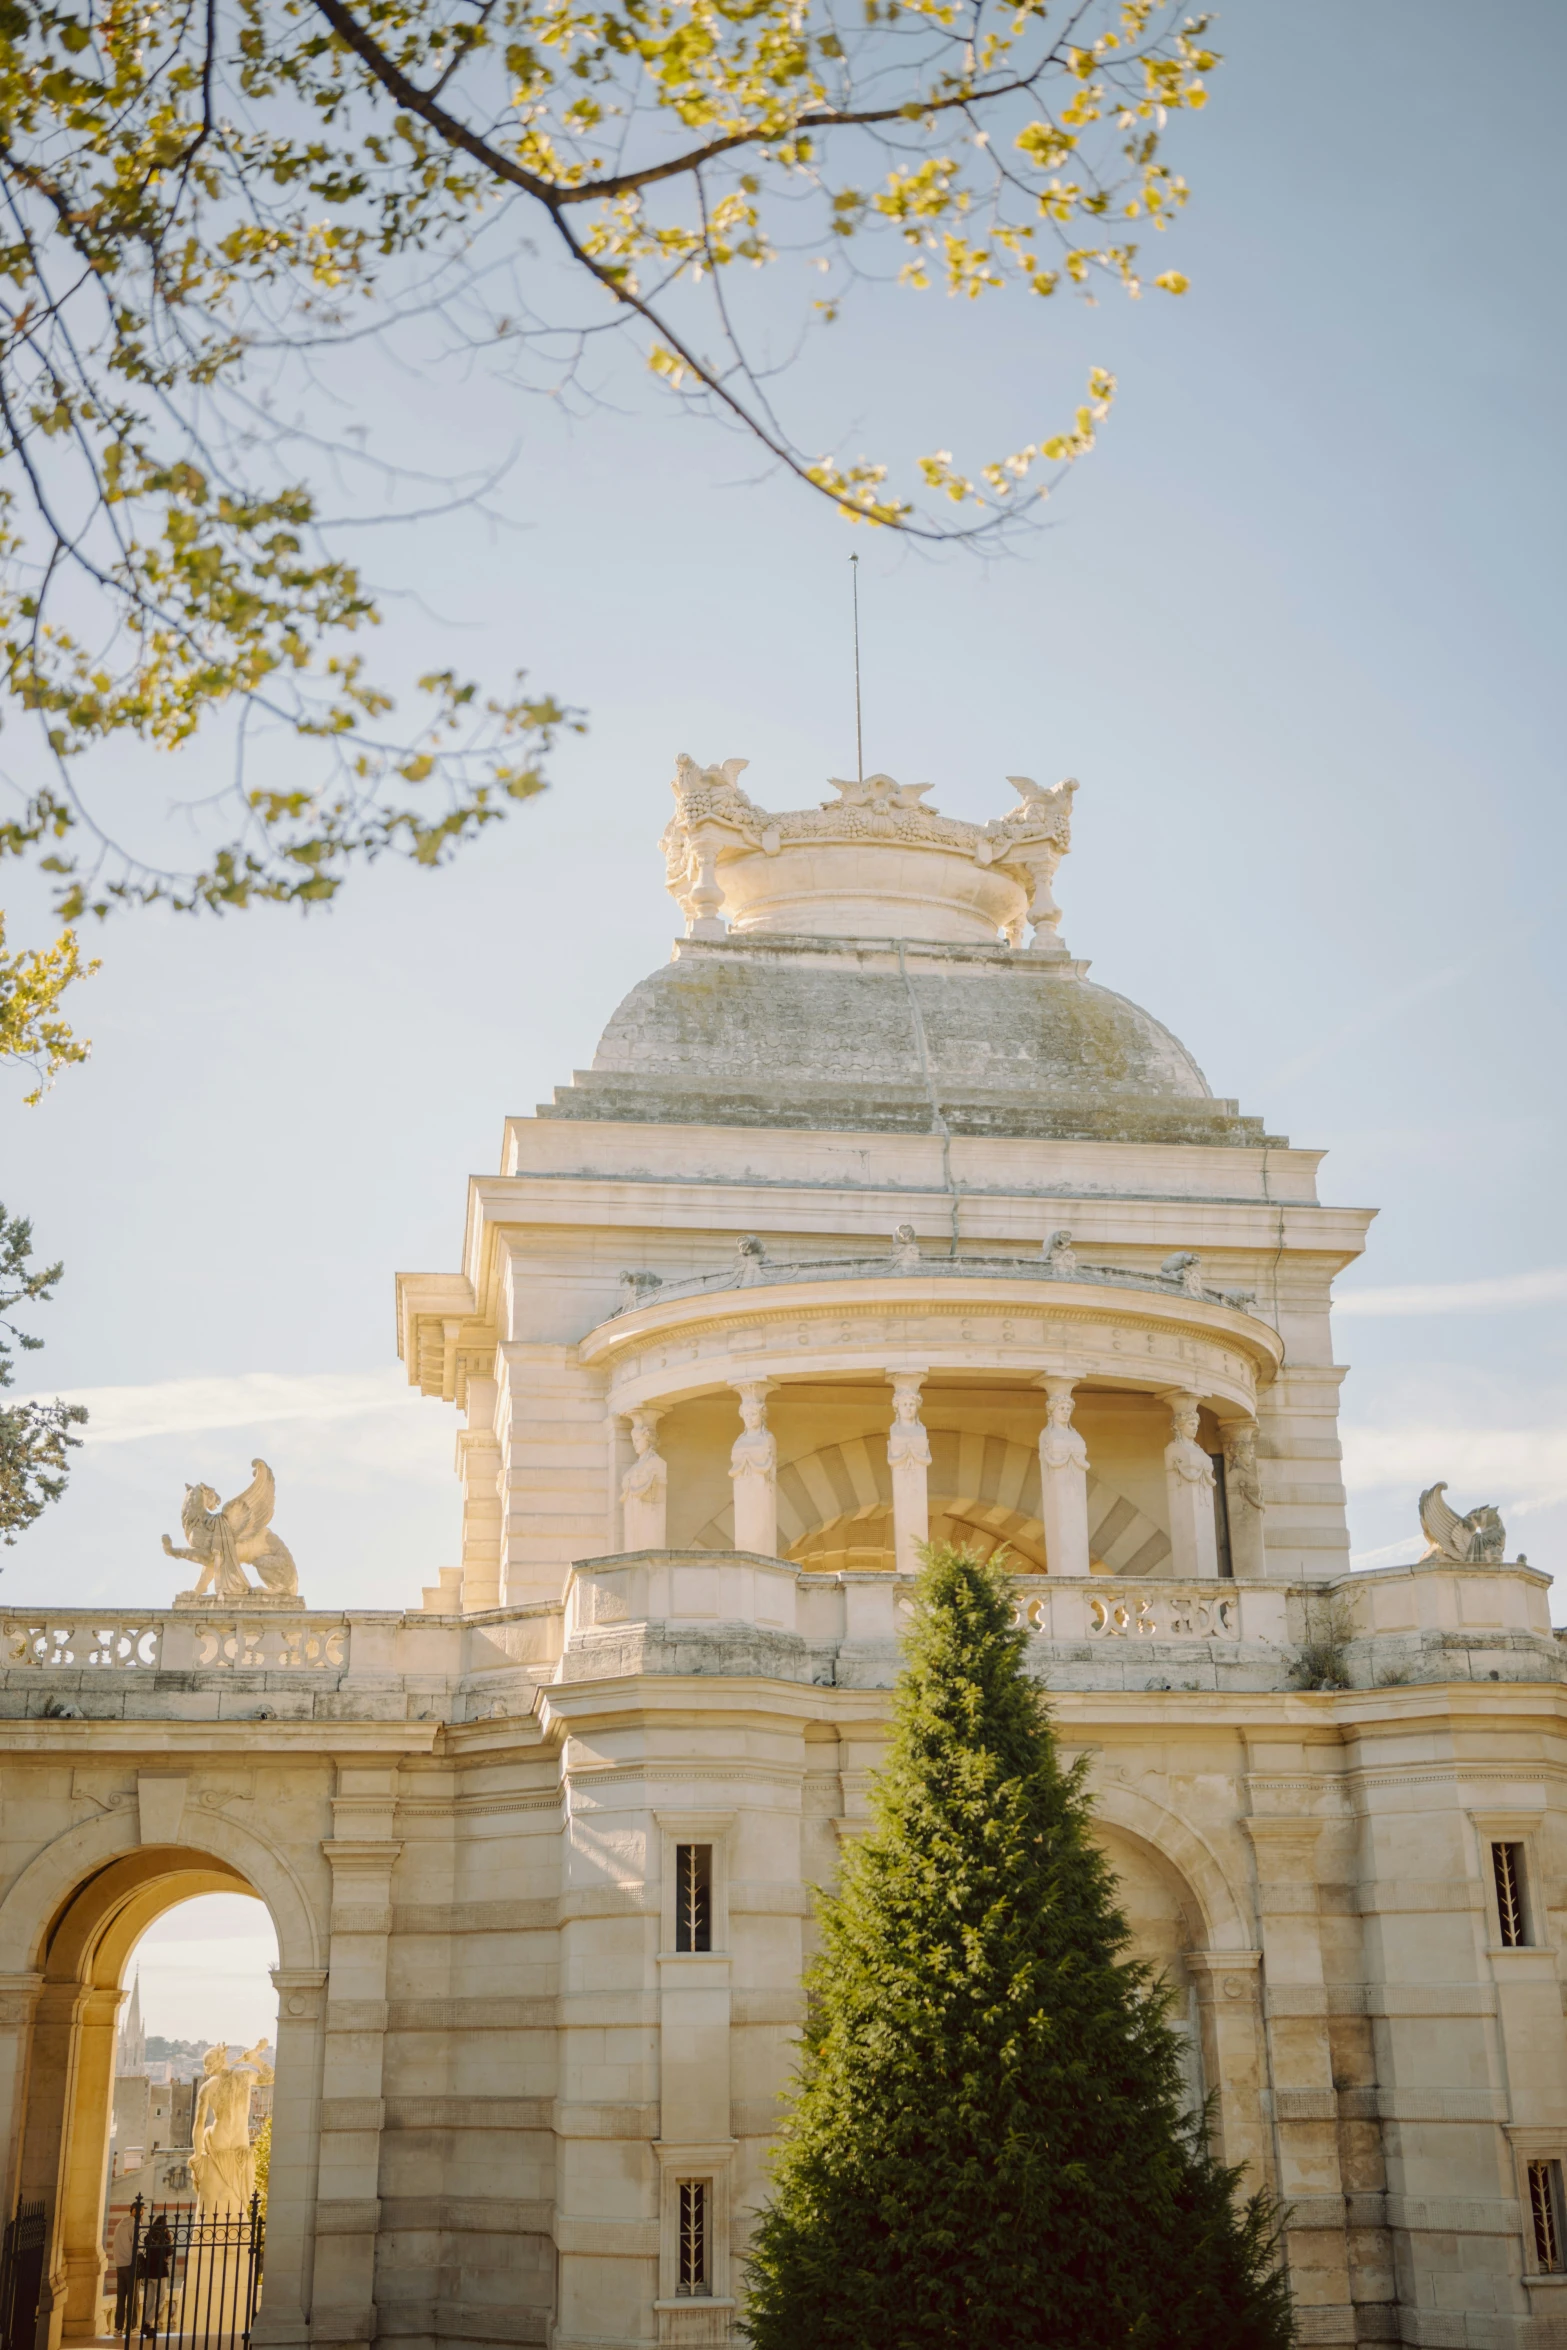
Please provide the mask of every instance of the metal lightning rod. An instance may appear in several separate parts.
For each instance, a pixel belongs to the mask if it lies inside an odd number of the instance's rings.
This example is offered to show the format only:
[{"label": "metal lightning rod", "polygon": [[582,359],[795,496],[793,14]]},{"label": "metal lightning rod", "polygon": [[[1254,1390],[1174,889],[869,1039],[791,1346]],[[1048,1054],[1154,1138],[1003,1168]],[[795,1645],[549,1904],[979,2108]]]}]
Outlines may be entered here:
[{"label": "metal lightning rod", "polygon": [[850,556],[852,589],[857,771],[857,780],[863,784],[863,748],[858,590],[858,556],[856,552]]}]

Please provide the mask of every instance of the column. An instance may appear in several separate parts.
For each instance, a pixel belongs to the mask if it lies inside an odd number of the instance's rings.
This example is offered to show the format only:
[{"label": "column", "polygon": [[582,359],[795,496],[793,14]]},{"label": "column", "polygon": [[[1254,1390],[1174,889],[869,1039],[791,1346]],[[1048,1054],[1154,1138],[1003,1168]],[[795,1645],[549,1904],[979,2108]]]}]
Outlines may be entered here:
[{"label": "column", "polygon": [[620,1550],[624,1552],[667,1549],[667,1464],[654,1446],[659,1410],[639,1409],[630,1414],[630,1431],[634,1458],[620,1481],[622,1520]]},{"label": "column", "polygon": [[1266,1573],[1262,1496],[1256,1461],[1257,1424],[1254,1418],[1225,1422],[1221,1430],[1225,1468],[1225,1494],[1233,1571],[1236,1579],[1259,1578]]},{"label": "column", "polygon": [[67,2304],[66,2242],[64,2221],[69,2140],[75,2111],[79,2016],[82,2003],[90,1994],[75,1980],[43,1983],[35,2014],[29,2075],[30,2126],[25,2130],[20,2167],[20,2193],[29,2200],[44,2199],[46,2206],[46,2241],[39,2293],[36,2350],[59,2350]]},{"label": "column", "polygon": [[0,1976],[0,2218],[14,2214],[19,2193],[19,2167],[27,2102],[33,2022],[44,1978],[35,1972]]},{"label": "column", "polygon": [[1038,1381],[1047,1396],[1047,1420],[1040,1436],[1041,1521],[1044,1528],[1047,1570],[1053,1576],[1086,1576],[1090,1570],[1087,1489],[1088,1454],[1083,1438],[1071,1423],[1076,1376],[1047,1374]]},{"label": "column", "polygon": [[266,2243],[266,2290],[251,2338],[256,2349],[279,2350],[309,2343],[308,2304],[320,2144],[320,2086],[326,1971],[278,1968],[271,1971],[279,2001]]},{"label": "column", "polygon": [[894,1416],[889,1436],[888,1457],[892,1486],[895,1566],[898,1573],[916,1573],[922,1562],[921,1553],[929,1538],[928,1474],[931,1458],[928,1433],[920,1417],[921,1392],[927,1371],[926,1367],[888,1373],[893,1388]]},{"label": "column", "polygon": [[733,1381],[740,1402],[743,1430],[732,1449],[730,1471],[734,1495],[734,1545],[737,1550],[756,1552],[768,1557],[777,1556],[776,1442],[766,1424],[766,1398],[772,1383],[764,1379]]},{"label": "column", "polygon": [[1185,1391],[1173,1391],[1164,1397],[1171,1413],[1173,1436],[1164,1453],[1172,1551],[1170,1574],[1178,1578],[1218,1578],[1218,1558],[1215,1513],[1215,1479],[1210,1461],[1197,1441],[1199,1398]]},{"label": "column", "polygon": [[391,1925],[391,1873],[402,1846],[390,1835],[395,1814],[397,1767],[339,1768],[333,1837],[322,1845],[334,1878],[321,2088],[319,2165],[311,2338],[314,2343],[368,2341],[375,2339],[374,2264],[379,2221],[379,2165],[387,2002],[387,1954]]},{"label": "column", "polygon": [[[1317,1848],[1323,1822],[1315,1817],[1252,1815],[1242,1821],[1254,1848],[1265,1989],[1264,2011],[1279,2196],[1289,2211],[1285,2242],[1302,2339],[1309,2343],[1353,2343],[1357,2337],[1348,2270],[1347,2217],[1339,2150],[1339,2117],[1319,1914]],[[1268,1773],[1269,1749],[1252,1748],[1252,1771]],[[1251,1801],[1261,1793],[1252,1779]],[[1282,1749],[1291,1758],[1302,1750]]]},{"label": "column", "polygon": [[82,1992],[77,2013],[74,2093],[66,2120],[65,2152],[53,2265],[56,2303],[63,2299],[62,2339],[67,2342],[90,2342],[98,2336],[105,2258],[103,2243],[106,2177],[105,2160],[113,2095],[118,2014],[126,1993],[118,1988],[91,1988]]}]

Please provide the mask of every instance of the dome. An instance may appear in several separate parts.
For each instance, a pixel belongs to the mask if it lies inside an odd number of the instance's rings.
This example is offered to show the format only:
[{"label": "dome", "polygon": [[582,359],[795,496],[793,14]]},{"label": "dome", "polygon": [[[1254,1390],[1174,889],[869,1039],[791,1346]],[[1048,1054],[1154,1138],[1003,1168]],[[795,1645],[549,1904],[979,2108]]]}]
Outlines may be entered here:
[{"label": "dome", "polygon": [[749,802],[735,779],[742,760],[705,770],[683,760],[675,784],[677,813],[663,839],[668,883],[689,925],[669,964],[633,989],[607,1024],[593,1063],[541,1116],[678,1123],[1257,1144],[1262,1125],[1216,1097],[1180,1040],[1137,1004],[1092,983],[1060,943],[1050,881],[1069,844],[1070,783],[1044,793],[1027,778],[1010,779],[1022,796],[1008,817],[983,828],[944,817],[920,803],[925,786],[900,787],[884,776],[836,786],[841,799],[817,810],[776,817]]}]

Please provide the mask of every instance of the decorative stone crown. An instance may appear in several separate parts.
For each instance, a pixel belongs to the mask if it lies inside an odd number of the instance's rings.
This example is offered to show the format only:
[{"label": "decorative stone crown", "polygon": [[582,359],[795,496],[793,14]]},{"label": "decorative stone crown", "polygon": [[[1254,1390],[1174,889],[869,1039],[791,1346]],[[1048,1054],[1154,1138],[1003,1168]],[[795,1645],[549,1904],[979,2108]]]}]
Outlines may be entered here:
[{"label": "decorative stone crown", "polygon": [[667,886],[685,914],[688,935],[699,938],[762,934],[905,939],[1022,944],[1025,924],[1032,924],[1032,951],[1065,958],[1051,882],[1069,845],[1073,779],[1047,789],[1024,777],[1007,778],[1020,797],[1008,815],[980,827],[922,805],[929,784],[901,785],[881,772],[857,781],[830,780],[838,798],[809,810],[773,814],[756,806],[737,782],[748,761],[735,758],[704,768],[682,753],[673,782],[676,810],[662,837]]}]

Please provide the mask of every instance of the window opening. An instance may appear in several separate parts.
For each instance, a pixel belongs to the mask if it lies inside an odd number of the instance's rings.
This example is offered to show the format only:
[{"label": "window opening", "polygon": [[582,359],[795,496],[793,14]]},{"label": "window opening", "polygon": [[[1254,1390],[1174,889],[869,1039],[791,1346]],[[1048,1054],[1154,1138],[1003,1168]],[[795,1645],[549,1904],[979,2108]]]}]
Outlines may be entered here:
[{"label": "window opening", "polygon": [[1527,2168],[1530,2209],[1536,2258],[1539,2271],[1549,2274],[1561,2273],[1563,2269],[1562,2191],[1560,2164],[1554,2159],[1529,2161]]},{"label": "window opening", "polygon": [[706,1952],[712,1949],[712,1848],[711,1844],[681,1843],[676,1846],[676,1952]]},{"label": "window opening", "polygon": [[709,2296],[712,2290],[709,2260],[709,2182],[702,2180],[683,2180],[678,2183],[679,2213],[679,2257],[677,2291],[682,2296]]},{"label": "window opening", "polygon": [[1528,1943],[1523,1883],[1523,1853],[1521,1844],[1497,1840],[1490,1845],[1496,1891],[1501,1944],[1507,1948],[1523,1947]]}]

